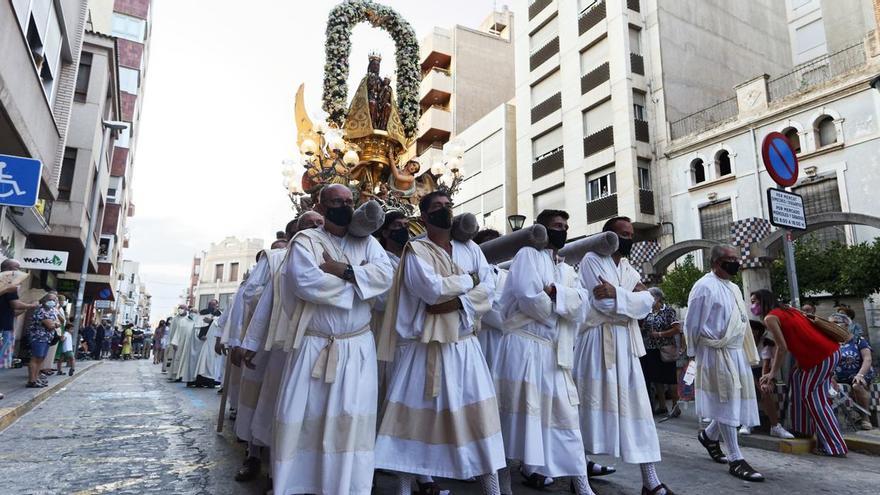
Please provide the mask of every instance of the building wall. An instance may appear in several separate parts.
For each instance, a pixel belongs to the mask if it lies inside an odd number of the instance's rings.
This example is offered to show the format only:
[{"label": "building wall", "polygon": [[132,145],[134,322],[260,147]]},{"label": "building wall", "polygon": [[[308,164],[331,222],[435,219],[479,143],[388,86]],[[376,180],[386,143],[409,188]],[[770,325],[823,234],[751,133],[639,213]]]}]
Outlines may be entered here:
[{"label": "building wall", "polygon": [[[220,300],[221,308],[228,309],[230,301],[228,297],[235,294],[245,274],[256,264],[256,254],[263,249],[264,242],[260,239],[238,239],[234,237],[226,237],[223,241],[212,244],[201,259],[201,267],[198,284],[194,292],[194,300],[193,304],[201,309],[205,306],[202,300],[210,297]],[[238,263],[238,275],[233,279],[230,275],[231,271],[230,266],[234,263]],[[223,266],[223,275],[219,280],[215,276],[215,267],[219,264]]]},{"label": "building wall", "polygon": [[500,104],[513,98],[515,93],[514,70],[513,63],[514,45],[512,40],[460,26],[456,26],[454,34],[453,75],[454,84],[453,97],[454,134],[460,133]]}]

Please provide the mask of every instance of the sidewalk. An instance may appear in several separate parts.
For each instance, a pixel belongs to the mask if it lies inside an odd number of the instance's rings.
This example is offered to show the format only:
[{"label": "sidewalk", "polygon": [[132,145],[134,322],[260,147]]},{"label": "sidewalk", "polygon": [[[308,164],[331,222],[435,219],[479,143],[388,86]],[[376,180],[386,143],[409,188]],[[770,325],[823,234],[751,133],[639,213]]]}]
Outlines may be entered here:
[{"label": "sidewalk", "polygon": [[87,371],[101,364],[104,361],[83,361],[77,363],[75,375],[71,377],[66,375],[67,368],[63,367],[64,372],[62,376],[53,375],[48,378],[49,386],[45,388],[26,388],[27,368],[11,369],[0,369],[0,392],[6,396],[0,402],[0,432],[17,419],[54,394]]}]

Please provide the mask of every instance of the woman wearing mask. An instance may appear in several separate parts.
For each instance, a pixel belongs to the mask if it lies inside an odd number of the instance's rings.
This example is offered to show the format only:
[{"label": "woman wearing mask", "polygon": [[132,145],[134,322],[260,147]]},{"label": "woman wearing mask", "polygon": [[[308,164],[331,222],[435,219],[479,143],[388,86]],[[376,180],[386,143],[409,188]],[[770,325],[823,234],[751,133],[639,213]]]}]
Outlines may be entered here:
[{"label": "woman wearing mask", "polygon": [[35,310],[28,330],[31,353],[31,357],[28,364],[29,374],[27,388],[42,388],[48,385],[47,379],[39,376],[49,350],[49,345],[59,325],[55,310],[57,303],[57,295],[50,293],[40,298],[40,307]]},{"label": "woman wearing mask", "polygon": [[[665,296],[660,288],[653,287],[648,290],[654,298],[654,304],[651,312],[646,318],[644,324],[644,331],[646,354],[640,358],[642,367],[646,382],[654,385],[656,414],[669,416],[674,418],[680,416],[681,411],[678,405],[677,382],[677,367],[678,347],[674,338],[681,333],[681,324],[674,309],[665,303]],[[662,350],[675,349],[675,359],[664,360]],[[666,406],[667,391],[670,395],[673,405],[671,414]]]},{"label": "woman wearing mask", "polygon": [[[835,382],[843,383],[851,386],[853,400],[864,410],[869,410],[870,394],[869,389],[874,377],[874,370],[872,366],[872,348],[863,335],[856,334],[852,320],[847,313],[835,313],[829,317],[829,320],[851,330],[852,336],[850,340],[840,345],[840,359],[835,370]],[[870,416],[860,411],[861,418],[859,422],[859,428],[863,430],[871,430],[873,427],[870,421]]]},{"label": "woman wearing mask", "polygon": [[791,352],[798,365],[791,378],[792,401],[792,424],[795,431],[809,435],[816,434],[818,446],[814,454],[838,457],[846,457],[847,447],[844,441],[835,415],[831,407],[828,392],[834,370],[840,358],[839,345],[823,333],[801,312],[779,302],[770,290],[759,290],[751,293],[751,312],[762,318],[776,345],[776,352],[769,371],[760,378],[761,392],[770,393],[774,391],[778,374],[786,352]]}]

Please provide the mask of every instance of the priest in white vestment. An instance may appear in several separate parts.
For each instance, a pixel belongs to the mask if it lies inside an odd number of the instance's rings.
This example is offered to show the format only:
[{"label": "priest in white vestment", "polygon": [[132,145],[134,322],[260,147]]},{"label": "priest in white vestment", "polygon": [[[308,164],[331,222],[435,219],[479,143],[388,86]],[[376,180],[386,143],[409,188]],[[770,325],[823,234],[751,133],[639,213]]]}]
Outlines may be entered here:
[{"label": "priest in white vestment", "polygon": [[412,240],[406,248],[389,295],[379,345],[380,359],[394,362],[385,409],[376,443],[376,468],[400,472],[400,493],[408,491],[415,474],[462,479],[478,477],[485,493],[499,494],[497,470],[505,465],[497,402],[491,376],[474,333],[480,317],[491,309],[494,287],[492,268],[474,241],[462,243],[451,239],[452,203],[446,192],[438,191],[426,195],[420,203],[421,218],[427,225],[427,237]]},{"label": "priest in white vestment", "polygon": [[[569,213],[559,210],[543,210],[535,220],[547,229],[549,244],[543,251],[528,246],[520,249],[513,260],[501,300],[504,334],[500,342],[491,367],[498,399],[506,458],[522,462],[522,472],[528,486],[542,490],[549,478],[572,477],[577,494],[592,495],[587,476],[587,469],[579,423],[577,391],[572,378],[574,337],[589,310],[590,295],[581,285],[574,268],[557,257],[557,252],[566,244]],[[506,469],[501,472],[501,493],[510,493],[510,473]]]},{"label": "priest in white vestment", "polygon": [[[508,271],[493,264],[493,275],[495,279],[495,291],[492,303],[492,309],[481,318],[480,328],[477,334],[487,365],[491,368],[496,351],[500,343],[503,333],[503,323],[500,302],[508,275]],[[473,240],[478,245],[500,237],[500,233],[491,229],[485,229],[478,232]]]},{"label": "priest in white vestment", "polygon": [[[639,358],[646,353],[637,321],[649,315],[655,300],[641,283],[639,273],[631,266],[626,258],[630,253],[634,231],[631,221],[625,217],[616,217],[607,221],[602,230],[615,232],[619,240],[618,251],[608,257],[589,251],[580,262],[579,269],[582,286],[591,292],[592,306],[576,342],[574,372],[580,399],[580,425],[586,454],[604,454],[622,458],[625,463],[640,464],[644,495],[672,495],[671,491],[659,480],[654,464],[661,460],[659,443],[650,402]],[[615,472],[612,468],[593,463],[588,459],[588,476],[599,476]]]},{"label": "priest in white vestment", "polygon": [[[182,378],[188,387],[201,387],[212,386],[214,382],[209,379],[199,376],[198,369],[199,358],[202,350],[208,340],[208,333],[214,320],[220,316],[219,303],[218,299],[210,299],[206,308],[199,311],[194,323],[194,331],[195,337],[189,341],[189,355],[187,365],[182,371]],[[213,353],[213,341],[207,346]]]},{"label": "priest in white vestment", "polygon": [[216,318],[211,324],[209,328],[205,345],[203,345],[197,360],[196,369],[196,375],[204,380],[212,382],[216,385],[222,382],[223,368],[226,356],[222,352],[220,341],[222,332],[222,328],[219,324],[220,319]]},{"label": "priest in white vestment", "polygon": [[175,350],[175,355],[171,371],[173,380],[178,381],[182,381],[186,376],[191,366],[194,370],[193,341],[197,340],[195,324],[198,316],[198,312],[195,308],[190,308],[187,317],[179,321],[173,339],[171,343]]},{"label": "priest in white vestment", "polygon": [[168,372],[168,381],[174,381],[178,379],[175,376],[176,363],[179,359],[179,355],[176,354],[175,336],[180,325],[188,317],[188,313],[186,305],[180,304],[177,309],[177,314],[172,318],[167,335],[167,340],[168,344],[165,351],[165,363],[163,363],[163,372]]},{"label": "priest in white vestment", "polygon": [[[760,424],[755,386],[751,366],[760,362],[748,318],[748,312],[740,288],[730,280],[740,269],[740,254],[738,249],[727,245],[720,245],[712,248],[710,255],[712,270],[695,283],[689,296],[685,327],[688,355],[694,359],[696,367],[695,386],[696,412],[698,417],[711,419],[709,426],[698,434],[698,439],[715,462],[729,463],[729,471],[733,476],[748,481],[764,481],[764,477],[746,462],[739,448],[737,430],[739,426],[753,427]],[[719,443],[722,437],[729,451],[726,455],[722,452]]]},{"label": "priest in white vestment", "polygon": [[392,271],[387,255],[373,236],[361,238],[347,234],[354,213],[352,191],[341,185],[331,185],[322,189],[316,211],[324,216],[325,227],[300,231],[292,239],[288,259],[284,267],[281,297],[294,299],[295,307],[286,332],[274,338],[284,340],[286,349],[293,350],[286,365],[277,404],[273,447],[273,494],[278,495],[303,494],[369,494],[372,489],[377,402],[376,346],[370,326],[371,314],[369,300],[387,291],[391,285]]}]

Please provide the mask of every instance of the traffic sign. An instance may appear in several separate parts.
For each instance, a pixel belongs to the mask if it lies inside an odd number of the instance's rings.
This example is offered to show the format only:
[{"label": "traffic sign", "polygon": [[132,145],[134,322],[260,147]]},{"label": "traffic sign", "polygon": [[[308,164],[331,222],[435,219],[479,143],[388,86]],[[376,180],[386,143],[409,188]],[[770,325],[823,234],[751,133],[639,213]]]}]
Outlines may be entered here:
[{"label": "traffic sign", "polygon": [[802,196],[781,189],[769,188],[767,191],[767,195],[771,224],[775,226],[789,229],[806,230],[807,226]]},{"label": "traffic sign", "polygon": [[799,168],[796,154],[786,136],[778,132],[771,132],[764,139],[762,143],[762,156],[764,165],[772,179],[781,186],[786,187],[794,185],[797,180]]},{"label": "traffic sign", "polygon": [[0,206],[31,207],[36,205],[38,197],[42,165],[39,160],[28,158],[6,155],[0,155]]},{"label": "traffic sign", "polygon": [[95,303],[95,308],[98,309],[108,309],[112,307],[112,302],[108,300],[96,300]]}]

